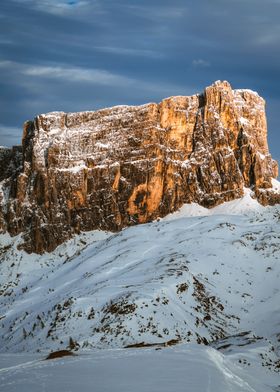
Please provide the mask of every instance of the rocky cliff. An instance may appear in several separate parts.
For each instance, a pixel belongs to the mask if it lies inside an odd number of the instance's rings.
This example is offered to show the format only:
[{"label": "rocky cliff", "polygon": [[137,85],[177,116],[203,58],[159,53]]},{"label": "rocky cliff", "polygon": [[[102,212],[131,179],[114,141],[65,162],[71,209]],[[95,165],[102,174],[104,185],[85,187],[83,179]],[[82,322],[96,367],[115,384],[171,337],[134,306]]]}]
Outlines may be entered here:
[{"label": "rocky cliff", "polygon": [[206,88],[203,94],[165,98],[160,104],[151,103],[140,106],[121,106],[90,112],[72,113],[54,112],[37,116],[34,120],[25,123],[21,148],[0,150],[0,232],[8,231],[12,236],[23,232],[24,248],[29,252],[52,251],[55,247],[79,231],[96,229],[117,230],[129,225],[147,222],[176,210],[184,203],[195,202],[210,208],[216,205],[242,196],[244,187],[251,187],[261,204],[275,204],[280,202],[280,195],[272,189],[271,179],[277,177],[278,165],[270,156],[267,143],[267,132],[264,100],[256,93],[249,90],[233,90],[228,82],[217,82]]}]

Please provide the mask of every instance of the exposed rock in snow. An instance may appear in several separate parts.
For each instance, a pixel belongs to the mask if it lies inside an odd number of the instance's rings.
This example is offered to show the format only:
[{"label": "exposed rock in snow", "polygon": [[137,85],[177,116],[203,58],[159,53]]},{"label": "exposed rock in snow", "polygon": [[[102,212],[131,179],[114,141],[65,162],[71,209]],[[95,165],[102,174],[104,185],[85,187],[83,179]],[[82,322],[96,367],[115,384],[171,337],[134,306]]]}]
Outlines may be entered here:
[{"label": "exposed rock in snow", "polygon": [[158,104],[152,103],[140,106],[119,106],[91,112],[72,113],[54,112],[37,116],[34,121],[27,122],[24,128],[21,160],[18,160],[19,150],[0,152],[0,178],[2,182],[0,190],[0,231],[16,235],[22,232],[25,240],[24,247],[27,251],[41,253],[52,250],[75,233],[96,229],[116,231],[124,227],[138,223],[145,223],[177,210],[185,203],[195,203],[208,208],[242,196],[244,187],[251,187],[256,198],[264,205],[280,203],[280,192],[272,188],[271,179],[277,177],[277,164],[270,156],[267,144],[267,134],[264,101],[258,94],[248,90],[233,90],[228,82],[219,81],[206,88],[204,94],[187,97],[169,97]]}]

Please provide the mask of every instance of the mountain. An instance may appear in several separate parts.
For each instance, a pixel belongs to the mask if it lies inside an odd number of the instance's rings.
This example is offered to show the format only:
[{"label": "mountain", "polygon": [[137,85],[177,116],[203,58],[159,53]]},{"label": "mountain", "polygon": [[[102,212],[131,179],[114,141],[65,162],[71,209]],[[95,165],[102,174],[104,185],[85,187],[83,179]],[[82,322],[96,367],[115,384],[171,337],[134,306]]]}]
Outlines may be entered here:
[{"label": "mountain", "polygon": [[0,149],[0,366],[1,388],[4,392],[49,390],[60,391],[136,391],[163,392],[168,391],[217,392],[279,392],[280,352],[279,280],[280,276],[280,183],[276,180],[278,167],[268,151],[264,100],[251,90],[233,90],[228,82],[217,81],[200,94],[189,97],[170,97],[158,104],[152,103],[136,107],[120,106],[93,112],[44,114],[25,124],[22,146]]},{"label": "mountain", "polygon": [[21,147],[0,150],[0,232],[9,232],[13,236],[22,233],[24,240],[21,246],[29,253],[51,251],[76,233],[97,229],[118,231],[125,227],[154,220],[178,209],[185,203],[195,202],[205,207],[211,207],[241,197],[245,186],[254,189],[254,195],[263,205],[280,203],[280,196],[273,189],[271,180],[277,177],[277,164],[270,156],[267,144],[267,134],[264,101],[257,93],[249,90],[233,90],[228,82],[217,81],[202,93],[188,97],[169,97],[158,104],[152,103],[141,106],[119,106],[92,112],[70,113],[57,112],[40,115],[25,124]]}]

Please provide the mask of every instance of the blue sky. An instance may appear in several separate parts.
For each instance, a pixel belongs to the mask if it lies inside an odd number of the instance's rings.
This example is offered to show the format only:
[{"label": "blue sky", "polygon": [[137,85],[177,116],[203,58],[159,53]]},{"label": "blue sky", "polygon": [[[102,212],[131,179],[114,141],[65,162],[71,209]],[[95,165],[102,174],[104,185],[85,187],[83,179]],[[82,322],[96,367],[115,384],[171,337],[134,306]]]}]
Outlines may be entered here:
[{"label": "blue sky", "polygon": [[20,144],[23,122],[40,113],[56,110],[70,111],[89,110],[120,104],[140,104],[161,99],[171,95],[187,95],[199,92],[217,79],[228,80],[234,88],[248,88],[258,91],[267,101],[270,151],[275,159],[280,160],[280,139],[278,113],[280,109],[280,85],[279,81],[280,59],[280,0],[198,0],[194,2],[186,0],[139,0],[2,0],[0,6],[0,83],[1,87],[0,118],[0,145]]}]

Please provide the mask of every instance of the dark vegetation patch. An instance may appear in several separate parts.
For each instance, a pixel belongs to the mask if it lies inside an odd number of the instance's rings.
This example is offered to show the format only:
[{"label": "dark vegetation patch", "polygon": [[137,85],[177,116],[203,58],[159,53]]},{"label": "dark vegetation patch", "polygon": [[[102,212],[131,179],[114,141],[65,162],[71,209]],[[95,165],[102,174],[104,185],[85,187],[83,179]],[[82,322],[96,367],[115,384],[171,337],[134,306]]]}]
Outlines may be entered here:
[{"label": "dark vegetation patch", "polygon": [[108,313],[120,315],[126,315],[132,313],[134,313],[137,307],[137,305],[133,303],[129,303],[125,300],[122,300],[122,301],[114,303],[111,302],[107,307],[106,312]]}]

